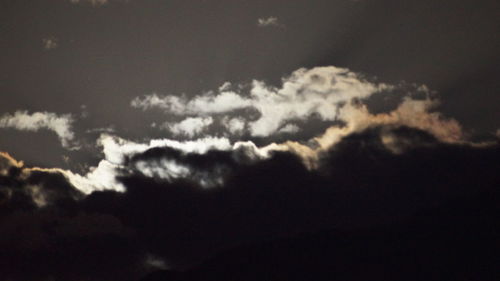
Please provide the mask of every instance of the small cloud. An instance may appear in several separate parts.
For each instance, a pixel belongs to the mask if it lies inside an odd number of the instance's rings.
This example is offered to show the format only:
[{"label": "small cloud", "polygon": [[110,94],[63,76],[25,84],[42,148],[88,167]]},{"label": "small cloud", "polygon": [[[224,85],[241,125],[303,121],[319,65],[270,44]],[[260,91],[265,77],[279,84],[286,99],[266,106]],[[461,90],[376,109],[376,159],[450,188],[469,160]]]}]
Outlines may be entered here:
[{"label": "small cloud", "polygon": [[58,47],[58,39],[54,37],[47,37],[42,39],[42,43],[45,50],[49,50],[54,49]]},{"label": "small cloud", "polygon": [[110,1],[106,0],[70,0],[70,2],[74,4],[87,3],[91,4],[93,6],[101,6],[105,5]]},{"label": "small cloud", "polygon": [[297,125],[293,124],[287,124],[287,125],[281,128],[278,132],[281,133],[287,133],[291,134],[296,133],[301,130],[300,129]]},{"label": "small cloud", "polygon": [[191,138],[199,134],[207,129],[213,122],[212,117],[204,117],[206,118],[198,117],[189,117],[178,123],[172,124],[164,124],[164,127],[168,128],[174,135],[181,135],[186,136]]},{"label": "small cloud", "polygon": [[165,261],[162,259],[152,255],[148,255],[145,262],[147,267],[157,270],[158,269],[163,270],[167,270],[168,268]]},{"label": "small cloud", "polygon": [[271,26],[278,27],[284,27],[284,25],[280,23],[277,17],[271,16],[272,17],[264,18],[259,18],[257,22],[257,25],[260,27],[267,27]]},{"label": "small cloud", "polygon": [[86,105],[81,105],[80,108],[81,110],[80,117],[84,119],[88,117],[89,116],[89,112]]},{"label": "small cloud", "polygon": [[219,91],[226,91],[230,89],[232,85],[230,82],[225,82],[219,87]]},{"label": "small cloud", "polygon": [[234,135],[236,134],[240,134],[244,131],[246,123],[244,119],[242,118],[234,118],[230,119],[228,118],[224,118],[221,123],[230,133]]}]

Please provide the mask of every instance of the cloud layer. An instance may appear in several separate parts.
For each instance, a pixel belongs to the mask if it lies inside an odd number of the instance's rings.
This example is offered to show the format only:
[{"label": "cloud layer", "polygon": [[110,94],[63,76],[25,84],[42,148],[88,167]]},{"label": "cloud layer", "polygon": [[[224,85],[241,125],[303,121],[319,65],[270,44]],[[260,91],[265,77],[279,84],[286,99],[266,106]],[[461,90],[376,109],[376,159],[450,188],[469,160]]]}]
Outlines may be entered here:
[{"label": "cloud layer", "polygon": [[[133,99],[132,106],[145,110],[161,109],[167,117],[160,127],[169,130],[174,138],[132,140],[120,137],[118,130],[102,133],[95,144],[102,153],[100,161],[83,174],[56,168],[29,167],[5,153],[0,154],[0,271],[13,280],[34,280],[54,278],[58,280],[124,280],[138,278],[155,269],[185,269],[220,251],[239,245],[334,227],[344,230],[396,222],[419,211],[482,192],[498,193],[499,143],[479,144],[468,142],[457,121],[447,118],[438,112],[439,101],[425,86],[389,85],[372,81],[346,69],[334,67],[321,67],[310,69],[299,69],[284,79],[279,89],[256,80],[249,86],[226,83],[218,90],[193,97],[150,95]],[[72,149],[77,142],[72,131],[73,116],[52,113],[17,111],[0,117],[0,127],[27,131],[50,130],[56,133],[65,147]],[[380,111],[370,109],[372,97],[398,95],[397,103]],[[306,141],[295,137],[318,119],[328,125]],[[250,140],[256,137],[267,138],[258,145]],[[282,141],[273,141],[278,134],[286,138]]]},{"label": "cloud layer", "polygon": [[[446,143],[466,143],[461,127],[455,120],[446,118],[435,110],[439,102],[425,86],[411,88],[399,98],[399,104],[385,112],[373,113],[368,108],[369,99],[375,96],[390,94],[404,87],[369,81],[361,75],[342,68],[332,67],[319,67],[311,69],[300,69],[283,79],[282,87],[277,88],[260,81],[253,81],[250,88],[226,83],[216,92],[211,92],[188,99],[184,96],[159,96],[155,94],[136,98],[131,102],[132,106],[145,110],[157,108],[174,117],[181,116],[185,118],[177,123],[170,121],[165,122],[159,127],[167,129],[180,140],[164,139],[154,139],[145,142],[128,140],[112,134],[101,134],[96,145],[102,149],[104,158],[95,166],[82,175],[67,171],[59,171],[81,192],[88,195],[94,191],[111,190],[123,192],[126,188],[116,178],[132,173],[139,173],[147,177],[170,181],[183,179],[205,187],[221,186],[231,174],[232,167],[265,160],[280,152],[290,152],[298,157],[310,171],[319,168],[322,157],[346,136],[376,127],[388,128],[380,136],[383,144],[394,153],[401,153],[412,146],[393,136],[390,129],[403,126],[419,129]],[[77,148],[72,129],[73,115],[57,115],[53,113],[17,111],[13,114],[7,114],[0,118],[0,127],[31,131],[45,129],[55,131],[65,148]],[[185,162],[197,155],[209,155],[213,150],[232,156],[224,164],[207,167],[194,166]],[[317,131],[316,136],[306,141],[297,141],[295,137],[313,120],[319,119],[330,124],[325,131]],[[175,152],[164,154],[163,159],[151,161],[137,159],[135,155],[156,149],[168,149]],[[266,137],[270,140],[259,146],[244,139],[248,137]],[[273,136],[282,134],[289,140],[273,142]],[[213,130],[223,130],[222,136],[218,132]],[[207,136],[199,139],[200,134]]]},{"label": "cloud layer", "polygon": [[[26,167],[5,153],[0,155],[0,271],[11,280],[35,280],[52,278],[66,280],[121,280],[136,279],[156,268],[183,269],[219,251],[239,245],[334,227],[341,230],[400,221],[420,210],[441,205],[457,198],[468,198],[482,192],[497,194],[500,181],[498,174],[499,146],[475,147],[469,145],[443,143],[427,132],[417,129],[380,125],[346,136],[324,154],[315,170],[308,169],[300,158],[289,152],[276,152],[258,161],[245,161],[233,153],[230,144],[216,139],[186,143],[170,141],[141,145],[110,137],[102,139],[108,161],[120,162],[123,169],[114,179],[124,187],[121,192],[97,190],[86,196],[75,188],[65,171]],[[219,188],[203,189],[203,182],[188,179],[218,173],[225,177]],[[385,135],[390,135],[394,142],[406,145],[406,149],[396,154],[383,143]],[[176,168],[181,176],[168,178],[157,176],[175,171],[169,168],[172,162],[186,170]]]}]

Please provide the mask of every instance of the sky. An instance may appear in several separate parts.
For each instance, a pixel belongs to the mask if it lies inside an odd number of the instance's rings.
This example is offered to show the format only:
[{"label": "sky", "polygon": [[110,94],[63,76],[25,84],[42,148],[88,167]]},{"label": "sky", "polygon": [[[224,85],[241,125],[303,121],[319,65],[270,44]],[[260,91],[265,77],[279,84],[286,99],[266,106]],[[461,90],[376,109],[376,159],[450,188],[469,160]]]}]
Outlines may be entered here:
[{"label": "sky", "polygon": [[[497,194],[500,128],[498,0],[427,1],[359,0],[264,1],[256,0],[1,0],[0,5],[0,225],[0,244],[7,249],[0,257],[9,280],[137,280],[156,270],[186,270],[230,248],[325,229],[358,229],[406,219],[424,209],[438,207],[456,199],[487,192]],[[23,253],[45,262],[35,265]],[[64,257],[79,256],[73,263]]]}]

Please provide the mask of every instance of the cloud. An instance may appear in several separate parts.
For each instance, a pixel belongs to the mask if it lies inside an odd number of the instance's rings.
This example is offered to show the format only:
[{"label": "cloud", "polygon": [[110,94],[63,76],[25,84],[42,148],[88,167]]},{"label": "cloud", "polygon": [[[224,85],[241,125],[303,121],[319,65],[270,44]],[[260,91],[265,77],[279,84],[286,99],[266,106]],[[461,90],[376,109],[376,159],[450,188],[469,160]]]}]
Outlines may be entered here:
[{"label": "cloud", "polygon": [[250,108],[257,111],[260,116],[255,120],[251,120],[251,116],[240,116],[240,121],[244,120],[250,134],[257,137],[267,137],[275,133],[288,122],[298,120],[306,120],[314,116],[319,116],[322,120],[333,121],[338,119],[338,109],[346,103],[354,99],[363,99],[381,91],[391,90],[390,86],[382,83],[378,84],[368,82],[359,75],[343,68],[331,67],[318,67],[311,69],[300,69],[294,72],[288,77],[284,78],[282,87],[278,89],[268,85],[261,81],[253,81],[250,93],[244,93],[224,90],[228,87],[221,87],[223,91],[216,93],[212,92],[189,99],[183,96],[159,96],[155,94],[133,99],[131,103],[133,107],[145,110],[152,108],[159,108],[170,114],[185,116],[203,116],[210,115],[214,117],[227,115],[246,108]]},{"label": "cloud", "polygon": [[[98,164],[82,174],[56,168],[29,167],[5,153],[0,153],[0,270],[13,280],[55,279],[68,280],[120,280],[137,278],[156,268],[184,269],[222,250],[242,244],[331,227],[350,229],[397,221],[418,211],[479,192],[497,190],[499,183],[497,162],[500,151],[497,143],[479,146],[467,141],[457,121],[447,118],[438,112],[439,100],[425,87],[411,87],[402,91],[402,86],[374,82],[346,69],[331,67],[300,69],[284,79],[279,88],[255,80],[248,92],[226,83],[216,91],[192,97],[151,95],[133,99],[132,106],[146,110],[157,108],[182,120],[163,124],[182,140],[165,139],[137,141],[121,138],[113,131],[102,133],[96,143],[104,155]],[[0,118],[0,127],[31,131],[42,129],[52,130],[69,145],[75,141],[71,130],[72,116],[41,112],[31,114],[19,111]],[[369,98],[402,92],[395,106],[380,112],[369,109]],[[306,128],[308,121],[317,119],[327,122],[327,127],[310,139],[298,141],[293,138]],[[246,135],[271,137],[280,133],[288,139],[280,142],[266,141],[256,143],[242,138]],[[207,136],[217,124],[224,130],[223,137]]]},{"label": "cloud", "polygon": [[25,131],[31,131],[35,132],[39,130],[50,130],[57,134],[61,142],[62,146],[68,149],[77,149],[79,148],[74,139],[75,137],[71,127],[74,121],[73,115],[69,114],[58,115],[54,113],[46,112],[35,112],[30,114],[26,111],[17,111],[12,114],[5,114],[0,117],[0,128],[10,128]]},{"label": "cloud", "polygon": [[[127,140],[114,136],[103,134],[98,141],[98,145],[102,147],[104,158],[96,167],[92,167],[86,175],[80,175],[67,172],[67,176],[72,184],[78,189],[86,194],[101,190],[111,190],[123,192],[126,188],[116,179],[132,172],[141,174],[148,177],[172,181],[183,179],[205,187],[211,187],[220,185],[227,170],[223,167],[237,162],[256,161],[270,157],[274,146],[259,148],[250,142],[237,142],[233,144],[226,138],[209,137],[190,141],[178,141],[167,139],[158,139],[152,140],[148,143],[139,143]],[[188,159],[212,153],[212,151],[229,154],[232,160],[227,160],[225,164],[220,167],[215,164],[200,168],[188,163]],[[158,149],[171,151],[163,154],[163,158],[149,162],[136,156],[144,153],[157,153]]]},{"label": "cloud", "polygon": [[[291,151],[301,156],[310,168],[314,168],[317,164],[323,152],[327,151],[333,147],[344,138],[354,133],[363,131],[370,128],[383,126],[381,127],[393,128],[403,126],[414,128],[427,132],[441,141],[448,143],[464,143],[471,144],[464,139],[464,135],[460,125],[456,120],[444,118],[439,112],[430,111],[439,104],[438,100],[428,98],[423,100],[416,100],[409,98],[405,98],[401,104],[394,110],[387,113],[371,114],[366,105],[356,102],[352,102],[344,105],[338,112],[340,120],[346,120],[345,126],[331,126],[321,135],[314,138],[310,141],[313,145],[290,141],[277,145],[280,149]],[[384,144],[394,152],[398,151],[400,148],[391,147],[393,143],[390,139],[390,135],[382,136],[385,141]]]},{"label": "cloud", "polygon": [[172,124],[166,123],[162,126],[169,129],[174,135],[188,136],[187,137],[191,138],[202,133],[213,123],[213,119],[210,117],[201,118],[203,117],[190,117],[185,119],[178,123]]},{"label": "cloud", "polygon": [[[329,149],[349,134],[377,126],[407,126],[427,131],[442,141],[451,143],[465,141],[461,126],[457,121],[447,118],[435,110],[440,102],[426,86],[390,85],[383,83],[370,82],[361,75],[345,69],[330,66],[307,69],[300,69],[285,77],[280,88],[267,85],[261,81],[253,81],[249,92],[231,91],[230,83],[226,83],[216,92],[211,92],[188,99],[184,96],[161,96],[154,94],[133,99],[131,103],[133,107],[145,110],[156,108],[163,110],[166,114],[181,116],[200,116],[198,118],[209,118],[214,123],[219,123],[228,135],[239,137],[247,133],[251,136],[272,138],[276,133],[287,133],[289,140],[281,143],[270,143],[261,148],[267,151],[291,151],[301,156],[310,168],[314,168],[321,154]],[[331,124],[324,132],[320,132],[306,143],[294,141],[294,136],[299,135],[308,121],[315,118]],[[369,98],[393,94],[400,91],[397,107],[378,113],[371,112],[368,107]],[[245,113],[249,109],[255,111],[258,115]],[[389,136],[385,144],[390,145]],[[206,128],[200,125],[199,130]]]},{"label": "cloud", "polygon": [[70,0],[71,3],[76,4],[87,3],[92,5],[93,6],[102,6],[108,4],[109,0]]},{"label": "cloud", "polygon": [[86,4],[90,5],[94,7],[101,7],[106,5],[112,2],[120,2],[125,3],[131,1],[129,0],[69,0],[72,4],[81,5]]},{"label": "cloud", "polygon": [[289,134],[295,133],[299,131],[300,131],[300,129],[297,125],[293,124],[287,124],[278,131],[280,133],[291,133]]},{"label": "cloud", "polygon": [[28,208],[42,207],[48,204],[53,203],[61,198],[70,198],[75,199],[80,198],[83,194],[81,193],[68,182],[68,178],[65,176],[66,171],[59,169],[54,169],[32,168],[26,167],[22,161],[18,161],[11,157],[8,153],[0,152],[0,185],[3,195],[10,199],[18,197],[23,197],[26,202],[20,203]]},{"label": "cloud", "polygon": [[[213,138],[183,142],[164,140],[141,144],[106,135],[100,139],[107,163],[114,165],[108,173],[124,187],[121,192],[95,190],[86,196],[76,188],[63,170],[28,167],[4,153],[0,155],[0,271],[12,280],[30,280],[54,278],[64,280],[120,280],[137,278],[153,268],[167,266],[173,269],[182,269],[218,252],[237,245],[334,227],[341,230],[358,229],[375,224],[400,221],[420,210],[442,205],[456,198],[468,198],[480,192],[499,192],[498,159],[500,151],[497,145],[482,147],[442,142],[427,131],[402,126],[396,127],[383,124],[346,135],[329,150],[324,152],[315,171],[308,169],[297,155],[284,151],[277,151],[257,161],[242,161],[237,153],[251,148],[250,144],[231,145],[227,140]],[[408,145],[396,154],[385,145],[384,136],[391,136],[393,144]],[[217,188],[204,189],[202,179],[217,180],[217,174],[224,178]]]},{"label": "cloud", "polygon": [[272,26],[277,27],[281,27],[283,26],[279,21],[277,17],[271,16],[270,17],[264,18],[259,18],[257,21],[257,25],[260,27],[267,27]]},{"label": "cloud", "polygon": [[45,50],[49,50],[54,49],[58,47],[58,39],[54,37],[47,37],[42,39],[43,46]]},{"label": "cloud", "polygon": [[[131,271],[122,274],[124,264],[134,266],[141,263],[145,258],[131,242],[132,232],[119,220],[111,214],[86,212],[81,204],[85,197],[70,183],[62,170],[27,167],[21,162],[14,159],[6,153],[0,152],[0,248],[0,272],[2,272],[2,280],[111,280],[110,274],[119,281],[138,274]],[[127,258],[120,257],[121,254],[127,255]]]},{"label": "cloud", "polygon": [[221,120],[222,125],[233,135],[237,135],[242,133],[244,131],[245,127],[245,119],[236,117],[233,118],[226,117]]},{"label": "cloud", "polygon": [[[217,123],[225,130],[226,137],[206,137],[190,140],[154,139],[147,142],[132,141],[108,134],[102,134],[97,143],[105,156],[95,167],[91,167],[86,174],[77,174],[70,171],[61,171],[73,186],[85,194],[105,190],[124,192],[127,188],[117,179],[133,173],[170,182],[185,180],[206,188],[224,185],[236,166],[265,161],[277,153],[293,153],[312,172],[320,168],[322,157],[345,138],[368,129],[381,127],[386,128],[379,136],[386,149],[398,155],[413,147],[414,143],[394,136],[391,130],[402,126],[422,130],[444,143],[466,143],[460,125],[455,120],[446,118],[436,111],[440,101],[430,95],[427,87],[413,87],[411,94],[404,94],[396,107],[381,113],[371,113],[366,101],[374,95],[384,95],[400,87],[381,83],[369,82],[360,75],[341,68],[331,67],[323,67],[311,69],[300,69],[284,79],[280,89],[255,80],[249,92],[231,92],[229,82],[220,88],[220,92],[203,94],[189,99],[184,96],[159,96],[155,94],[133,99],[132,106],[143,109],[160,108],[168,114],[187,117],[177,123],[164,123],[172,133],[181,137],[193,138],[203,133],[208,135],[212,124]],[[34,130],[41,128],[58,128],[58,135],[65,136],[70,132],[70,122],[51,122],[55,117],[49,114],[32,114],[20,112],[0,118],[2,126]],[[331,122],[326,130],[305,141],[295,141],[294,137],[311,117]],[[230,136],[240,137],[247,133],[256,136],[284,135],[289,139],[281,142],[264,142],[260,146],[250,141],[233,141]],[[204,166],[194,165],[190,159],[207,157],[216,153],[228,154],[223,163]],[[158,159],[141,158],[136,156],[149,153],[155,154],[162,150],[171,151]],[[235,114],[249,108],[259,114]],[[49,124],[68,124],[64,130]],[[41,118],[49,115],[54,118]]]}]

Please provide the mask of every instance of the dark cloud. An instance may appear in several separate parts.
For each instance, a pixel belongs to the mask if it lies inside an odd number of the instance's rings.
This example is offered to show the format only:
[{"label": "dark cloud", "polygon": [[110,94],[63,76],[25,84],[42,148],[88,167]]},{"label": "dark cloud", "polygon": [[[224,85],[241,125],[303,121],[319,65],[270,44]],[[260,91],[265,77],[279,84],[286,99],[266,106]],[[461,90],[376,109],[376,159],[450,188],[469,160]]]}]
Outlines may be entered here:
[{"label": "dark cloud", "polygon": [[[407,221],[402,227],[416,227],[416,233],[432,233],[441,229],[432,216],[422,212],[416,225],[408,218],[426,209],[445,208],[449,203],[457,200],[467,205],[469,198],[481,198],[480,193],[498,194],[500,179],[498,175],[500,150],[499,145],[480,146],[444,144],[428,133],[405,127],[376,127],[348,136],[321,157],[319,169],[312,171],[306,168],[301,159],[288,152],[276,152],[266,161],[240,163],[231,152],[211,151],[203,155],[183,152],[170,148],[154,148],[127,159],[128,165],[142,160],[152,164],[163,159],[173,159],[197,171],[206,171],[218,166],[227,167],[223,186],[203,188],[189,178],[170,181],[133,172],[118,179],[125,187],[125,192],[96,191],[83,198],[74,195],[76,191],[59,173],[31,170],[27,177],[25,167],[11,159],[2,164],[0,219],[0,272],[12,280],[129,280],[142,276],[159,264],[170,269],[185,269],[223,250],[250,243],[299,235],[324,229],[337,229],[345,233],[339,236],[333,235],[334,243],[325,238],[317,240],[318,245],[342,245],[341,241],[358,241],[352,246],[340,247],[345,252],[334,254],[337,260],[345,255],[353,259],[366,246],[374,254],[384,235],[397,235],[390,231],[381,233],[361,230],[372,227]],[[465,208],[454,219],[477,217],[477,226],[482,232],[482,218],[490,213],[475,213]],[[388,149],[382,138],[389,133],[400,148],[397,153]],[[37,186],[41,194],[48,194],[45,206],[37,203],[31,186]],[[408,256],[416,253],[422,258],[436,259],[428,252],[419,252],[405,245]],[[276,246],[272,253],[281,259],[287,255],[286,246]],[[437,245],[454,237],[439,237],[433,234],[428,245]],[[461,228],[459,234],[465,235],[467,244],[476,239],[476,235]],[[339,260],[339,265],[359,265],[362,260]],[[306,238],[299,245],[308,245],[317,238]],[[458,245],[458,254],[472,245]],[[296,264],[284,258],[282,267]],[[368,240],[359,243],[358,234]],[[405,243],[411,243],[416,236],[410,236]],[[336,247],[330,246],[325,251],[332,252]],[[267,263],[254,261],[257,267]],[[368,262],[374,262],[373,257],[367,257]],[[425,232],[419,227],[429,227]]]},{"label": "dark cloud", "polygon": [[226,251],[186,272],[170,271],[157,271],[140,280],[146,281],[165,280],[171,281],[232,280],[257,281],[265,280],[350,280],[354,281],[363,280],[461,280],[466,278],[474,280],[496,280],[497,268],[495,258],[499,248],[494,246],[498,241],[498,221],[494,215],[500,211],[498,193],[477,193],[466,199],[456,200],[439,207],[427,209],[418,213],[407,220],[381,226],[346,231],[335,229],[331,229],[305,234],[290,238],[275,239],[267,242],[249,244]]}]

